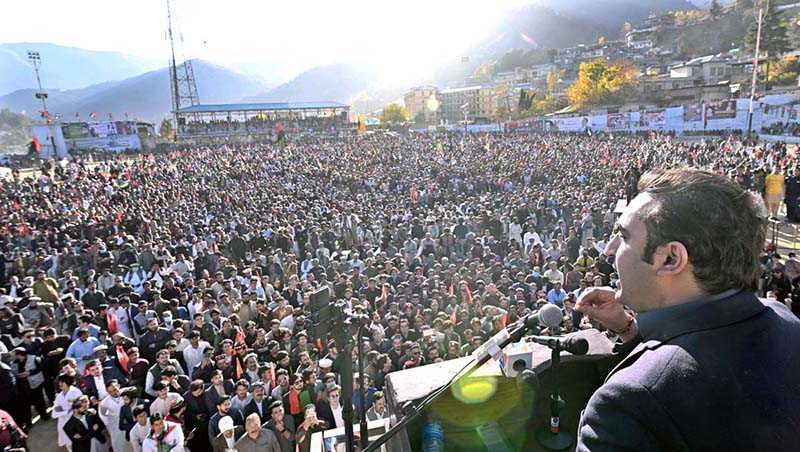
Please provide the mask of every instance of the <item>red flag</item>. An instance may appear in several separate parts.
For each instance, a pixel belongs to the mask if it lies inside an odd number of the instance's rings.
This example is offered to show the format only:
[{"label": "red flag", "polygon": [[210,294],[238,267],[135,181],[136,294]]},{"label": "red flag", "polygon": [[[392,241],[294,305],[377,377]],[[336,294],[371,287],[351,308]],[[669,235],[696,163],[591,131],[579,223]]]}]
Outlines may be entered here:
[{"label": "red flag", "polygon": [[123,345],[116,345],[116,355],[117,359],[124,371],[128,372],[129,357],[125,351]]},{"label": "red flag", "polygon": [[35,135],[32,139],[33,144],[36,152],[40,152],[41,150],[41,145],[37,137]]},{"label": "red flag", "polygon": [[20,225],[19,227],[19,231],[20,235],[26,235],[28,231],[28,229],[27,225],[24,220]]},{"label": "red flag", "polygon": [[244,344],[245,342],[245,336],[242,330],[238,328],[237,327],[237,331],[235,337],[234,343],[240,343]]},{"label": "red flag", "polygon": [[233,358],[236,362],[236,377],[238,381],[243,373],[243,371],[240,359],[239,360],[238,356],[234,356]]},{"label": "red flag", "polygon": [[109,333],[114,334],[118,331],[118,324],[117,320],[116,311],[112,312],[112,310],[108,308],[106,315],[107,324]]},{"label": "red flag", "polygon": [[13,202],[14,208],[15,210],[19,211],[21,208],[20,202],[15,199]]},{"label": "red flag", "polygon": [[503,329],[506,327],[508,318],[507,314],[505,314],[501,316],[501,329]]},{"label": "red flag", "polygon": [[271,388],[275,389],[276,385],[276,377],[274,364],[270,363],[270,374]]},{"label": "red flag", "polygon": [[450,320],[453,326],[455,326],[456,325],[458,321],[457,316],[457,306],[454,306],[453,311],[452,311]]},{"label": "red flag", "polygon": [[121,223],[122,219],[122,212],[121,210],[117,210],[117,214],[115,222],[115,224],[119,225]]},{"label": "red flag", "polygon": [[91,112],[90,115],[91,118],[95,118],[96,116],[96,112]]},{"label": "red flag", "polygon": [[388,300],[388,291],[385,285],[382,288],[381,296],[380,298],[381,302],[381,306],[386,305],[386,304]]}]

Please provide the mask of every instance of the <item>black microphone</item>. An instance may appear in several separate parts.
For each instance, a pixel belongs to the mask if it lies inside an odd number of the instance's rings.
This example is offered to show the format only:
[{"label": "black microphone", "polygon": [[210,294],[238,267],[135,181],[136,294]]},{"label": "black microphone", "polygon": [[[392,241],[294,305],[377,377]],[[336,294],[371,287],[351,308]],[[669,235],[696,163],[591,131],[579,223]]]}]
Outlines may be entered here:
[{"label": "black microphone", "polygon": [[533,336],[528,336],[529,340],[553,348],[558,347],[574,355],[583,355],[587,353],[589,348],[589,344],[586,338],[573,336],[567,337],[534,336]]}]

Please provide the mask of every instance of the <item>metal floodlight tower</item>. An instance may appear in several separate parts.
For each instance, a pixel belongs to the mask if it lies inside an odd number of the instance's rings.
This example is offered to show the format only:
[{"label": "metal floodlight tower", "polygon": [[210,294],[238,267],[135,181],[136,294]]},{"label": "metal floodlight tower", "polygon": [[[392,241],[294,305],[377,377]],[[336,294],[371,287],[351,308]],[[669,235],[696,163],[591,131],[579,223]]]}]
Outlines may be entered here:
[{"label": "metal floodlight tower", "polygon": [[[168,35],[170,43],[171,56],[170,65],[170,84],[172,101],[173,113],[175,123],[176,137],[180,127],[177,110],[187,106],[199,105],[199,100],[191,60],[184,60],[182,64],[177,64],[175,56],[175,48],[173,36],[172,17],[174,7],[173,2],[176,0],[167,0],[168,26]],[[180,34],[181,42],[183,42],[182,33]]]},{"label": "metal floodlight tower", "polygon": [[42,115],[45,116],[49,113],[47,108],[46,101],[48,94],[43,90],[40,78],[39,69],[41,65],[41,59],[40,55],[38,51],[27,51],[27,54],[29,61],[34,68],[36,76],[38,86],[38,90],[35,94],[36,99],[41,99],[43,107]]}]

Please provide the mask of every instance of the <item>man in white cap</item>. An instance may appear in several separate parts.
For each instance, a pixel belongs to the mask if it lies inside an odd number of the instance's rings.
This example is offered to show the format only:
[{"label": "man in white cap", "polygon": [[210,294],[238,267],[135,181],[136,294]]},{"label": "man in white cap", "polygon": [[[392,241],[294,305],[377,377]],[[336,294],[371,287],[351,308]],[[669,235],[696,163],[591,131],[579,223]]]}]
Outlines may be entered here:
[{"label": "man in white cap", "polygon": [[213,452],[223,452],[226,450],[235,450],[235,444],[237,440],[243,433],[243,426],[235,426],[233,419],[229,416],[223,416],[219,422],[219,426],[221,433],[213,439],[212,444]]},{"label": "man in white cap", "polygon": [[319,360],[318,364],[320,369],[320,373],[323,375],[328,372],[330,372],[330,370],[333,364],[332,360],[328,358],[323,358]]}]

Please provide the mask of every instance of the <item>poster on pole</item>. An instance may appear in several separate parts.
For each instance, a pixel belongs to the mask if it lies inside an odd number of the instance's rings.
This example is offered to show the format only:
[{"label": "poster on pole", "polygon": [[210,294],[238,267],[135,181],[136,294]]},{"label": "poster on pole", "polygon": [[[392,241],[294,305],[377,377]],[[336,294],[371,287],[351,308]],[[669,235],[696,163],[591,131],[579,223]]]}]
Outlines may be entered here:
[{"label": "poster on pole", "polygon": [[612,114],[607,114],[607,129],[612,130],[618,130],[625,129],[629,128],[630,124],[630,118],[629,114],[623,113],[616,113]]},{"label": "poster on pole", "polygon": [[74,139],[89,138],[89,128],[87,124],[82,122],[78,122],[76,123],[66,123],[61,125],[62,133],[65,139]]},{"label": "poster on pole", "polygon": [[550,131],[569,132],[586,132],[597,129],[601,129],[601,130],[607,126],[605,115],[596,115],[594,116],[558,117],[554,117],[546,120],[546,130]]},{"label": "poster on pole", "polygon": [[658,109],[656,110],[652,110],[641,112],[639,122],[639,127],[657,127],[662,126],[666,124],[666,110],[662,109]]},{"label": "poster on pole", "polygon": [[723,119],[732,119],[736,117],[736,99],[726,99],[724,100],[714,101],[706,103],[706,116],[708,120]]},{"label": "poster on pole", "polygon": [[683,105],[683,122],[696,122],[702,120],[703,108],[703,103],[688,103]]}]

